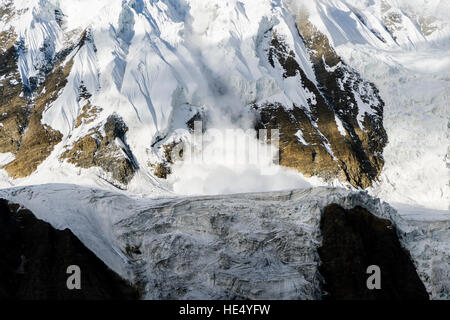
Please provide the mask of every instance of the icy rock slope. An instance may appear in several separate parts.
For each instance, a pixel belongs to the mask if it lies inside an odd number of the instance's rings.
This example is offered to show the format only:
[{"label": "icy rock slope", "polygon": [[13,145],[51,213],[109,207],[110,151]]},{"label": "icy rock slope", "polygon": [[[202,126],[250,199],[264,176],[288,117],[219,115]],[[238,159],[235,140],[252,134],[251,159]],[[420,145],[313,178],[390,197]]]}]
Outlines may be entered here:
[{"label": "icy rock slope", "polygon": [[167,198],[153,199],[131,198],[124,194],[71,185],[52,184],[47,185],[6,189],[0,190],[0,196],[29,209],[39,218],[49,222],[58,229],[70,228],[78,238],[110,267],[122,276],[140,285],[148,299],[172,298],[200,299],[221,298],[316,299],[321,297],[320,278],[317,269],[319,262],[317,249],[321,244],[319,225],[322,209],[333,202],[347,209],[362,206],[378,217],[390,219],[397,226],[401,242],[410,252],[420,276],[432,298],[439,299],[448,299],[450,294],[449,271],[450,217],[444,215],[436,216],[433,221],[406,221],[389,205],[362,192],[357,192],[335,188],[315,188],[284,192],[184,198]]},{"label": "icy rock slope", "polygon": [[449,142],[450,108],[450,2],[442,0],[416,0],[412,1],[392,0],[355,1],[327,0],[303,1],[290,1],[291,8],[298,16],[302,11],[308,13],[310,21],[329,38],[339,55],[364,77],[375,84],[386,104],[384,108],[384,126],[387,132],[389,141],[384,153],[385,165],[379,181],[370,192],[406,212],[420,209],[449,210],[450,198]]},{"label": "icy rock slope", "polygon": [[[243,1],[156,1],[152,0],[110,1],[56,1],[50,0],[16,1],[2,0],[2,4],[12,3],[16,13],[11,20],[0,22],[1,30],[13,29],[24,48],[19,54],[19,63],[23,84],[31,88],[30,82],[40,84],[45,76],[45,68],[57,61],[64,51],[76,42],[85,29],[89,32],[89,38],[79,50],[72,52],[64,59],[64,64],[73,59],[73,65],[65,86],[57,99],[48,106],[42,116],[42,123],[62,133],[63,137],[51,155],[29,179],[14,181],[4,178],[12,184],[32,184],[36,181],[64,181],[67,172],[76,171],[58,158],[65,149],[103,123],[110,114],[118,114],[128,126],[127,141],[141,172],[140,176],[150,185],[159,185],[152,178],[148,164],[156,160],[157,156],[151,146],[157,141],[178,129],[187,129],[185,122],[203,108],[215,109],[216,122],[225,126],[229,123],[245,129],[251,125],[247,107],[253,103],[277,100],[288,106],[311,98],[300,86],[288,86],[271,70],[263,65],[261,55],[265,55],[262,45],[264,33],[274,27],[296,53],[302,68],[313,83],[315,78],[308,56],[295,28],[294,20],[280,1],[247,0]],[[92,122],[79,128],[74,127],[86,103],[80,96],[81,86],[90,94],[90,104],[101,109]],[[83,171],[87,176],[97,174]]]},{"label": "icy rock slope", "polygon": [[[67,1],[45,0],[22,1],[2,0],[13,12],[0,22],[0,28],[16,33],[18,44],[18,63],[30,110],[39,98],[44,94],[43,109],[37,116],[42,126],[61,133],[56,142],[41,148],[52,153],[27,166],[32,174],[21,174],[12,169],[24,166],[19,156],[4,171],[0,170],[0,184],[4,186],[69,181],[76,177],[80,184],[101,186],[126,181],[127,185],[118,185],[135,193],[157,194],[164,187],[186,194],[186,187],[178,188],[173,181],[162,181],[168,174],[157,175],[158,167],[165,159],[165,148],[185,137],[188,121],[204,115],[210,127],[247,129],[276,127],[282,122],[281,142],[290,145],[281,161],[283,166],[295,169],[307,175],[319,176],[330,182],[336,178],[363,187],[370,185],[383,166],[381,152],[385,144],[385,134],[381,124],[383,103],[372,85],[355,74],[346,80],[356,87],[343,94],[344,98],[356,99],[358,103],[341,107],[336,100],[329,104],[321,97],[328,88],[322,89],[311,61],[311,50],[307,49],[296,27],[295,19],[283,1],[252,0],[202,1],[181,0],[171,1],[135,0],[110,2],[103,0],[92,3],[86,0]],[[111,115],[123,121],[126,133],[114,141],[117,146],[108,159],[90,156],[104,153],[104,144],[115,139],[106,139],[104,125]],[[268,190],[294,188],[305,185],[303,177],[281,170],[277,181],[294,181]],[[59,65],[67,69],[67,76],[56,88],[42,88]],[[195,179],[198,174],[189,168],[179,170],[178,180]],[[337,111],[349,111],[352,118],[358,115],[358,122],[338,118]],[[261,168],[251,167],[247,175],[265,179]],[[226,169],[238,176],[245,176],[234,165],[226,164]],[[121,179],[112,178],[117,171],[132,171],[130,175]],[[124,156],[118,169],[110,159],[120,155],[123,150]],[[217,174],[214,167],[208,176],[224,178],[223,170]],[[265,122],[260,118],[277,118],[278,123]],[[370,125],[362,128],[362,120],[367,117]],[[300,130],[304,133],[303,140],[294,135]],[[2,166],[12,158],[3,156]],[[361,140],[371,140],[375,143],[365,145]],[[377,128],[380,139],[372,138]],[[260,186],[255,178],[249,185]],[[271,117],[276,112],[287,117]],[[268,110],[263,117],[261,109]],[[218,192],[230,189],[229,185]]]},{"label": "icy rock slope", "polygon": [[[394,204],[410,221],[406,221],[387,205],[364,194],[346,190],[321,188],[282,193],[189,198],[136,199],[124,194],[70,185],[38,185],[47,182],[71,181],[104,189],[116,189],[98,168],[80,169],[58,159],[64,148],[103,123],[114,112],[128,125],[127,143],[141,166],[129,188],[130,193],[168,196],[164,185],[152,178],[147,163],[156,157],[151,145],[160,138],[185,126],[186,120],[205,108],[214,106],[217,123],[249,126],[242,107],[253,103],[280,102],[287,105],[310,98],[301,87],[288,85],[272,70],[260,64],[261,45],[264,32],[273,28],[285,39],[309,80],[316,82],[308,55],[295,27],[295,20],[282,1],[244,0],[240,1],[172,0],[95,1],[1,0],[13,4],[19,14],[9,21],[0,21],[1,31],[13,27],[24,50],[19,52],[18,64],[23,84],[32,87],[42,82],[48,67],[77,42],[85,29],[91,37],[79,51],[70,52],[64,62],[73,59],[73,65],[65,87],[56,100],[44,110],[42,122],[64,133],[62,141],[30,177],[13,181],[0,169],[1,187],[36,184],[36,186],[0,190],[1,196],[21,204],[58,228],[70,228],[86,245],[119,274],[142,284],[148,297],[223,298],[229,295],[263,298],[274,292],[278,298],[317,298],[319,294],[316,249],[320,244],[318,225],[321,208],[333,202],[348,208],[361,204],[374,214],[392,219],[399,229],[402,242],[411,253],[421,277],[433,298],[449,298],[449,239],[448,206],[450,202],[448,185],[449,47],[448,1],[337,0],[293,1],[296,10],[307,10],[311,22],[328,37],[339,55],[365,77],[375,83],[385,101],[385,123],[390,142],[384,154],[386,165],[380,181],[370,192]],[[91,94],[91,103],[102,108],[92,123],[78,128],[73,127],[85,104],[79,95],[81,85]],[[174,292],[170,286],[184,283],[192,290]],[[11,154],[0,156],[2,165],[11,161]],[[420,206],[442,210],[431,215]],[[267,252],[258,248],[266,242],[269,246]],[[248,279],[259,285],[250,289]],[[250,258],[246,252],[256,252]]]}]

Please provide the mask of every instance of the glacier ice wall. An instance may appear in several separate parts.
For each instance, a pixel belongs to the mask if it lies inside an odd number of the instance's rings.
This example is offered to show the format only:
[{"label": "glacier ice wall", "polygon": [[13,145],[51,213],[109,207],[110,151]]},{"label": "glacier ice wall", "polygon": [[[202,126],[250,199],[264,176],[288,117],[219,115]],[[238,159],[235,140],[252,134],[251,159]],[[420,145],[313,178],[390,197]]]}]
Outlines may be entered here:
[{"label": "glacier ice wall", "polygon": [[327,205],[335,203],[347,209],[362,206],[376,216],[391,220],[397,228],[401,243],[410,253],[420,276],[432,298],[437,299],[448,299],[450,290],[449,280],[450,221],[447,216],[437,216],[432,220],[424,214],[422,220],[405,220],[389,205],[364,193],[335,188],[315,188],[283,192],[182,198],[136,199],[122,194],[71,185],[53,184],[49,185],[4,189],[0,191],[0,196],[28,208],[39,218],[49,222],[58,229],[70,228],[76,236],[111,268],[122,276],[142,286],[147,299],[189,299],[234,298],[238,297],[268,299],[316,299],[321,297],[321,279],[317,269],[320,262],[316,249],[322,244],[319,225],[322,211]]}]

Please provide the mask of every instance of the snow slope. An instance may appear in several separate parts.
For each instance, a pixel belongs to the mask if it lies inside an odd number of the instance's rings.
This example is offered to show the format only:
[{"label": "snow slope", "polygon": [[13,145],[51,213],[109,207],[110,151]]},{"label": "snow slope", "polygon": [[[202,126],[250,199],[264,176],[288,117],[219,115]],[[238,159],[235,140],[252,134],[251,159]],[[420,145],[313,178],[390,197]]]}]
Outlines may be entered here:
[{"label": "snow slope", "polygon": [[[31,83],[40,84],[45,76],[45,68],[57,59],[62,52],[78,41],[81,34],[86,30],[93,41],[86,41],[80,50],[72,51],[63,63],[74,62],[65,86],[58,98],[47,107],[42,116],[42,123],[63,133],[62,141],[54,148],[53,152],[29,178],[12,180],[2,171],[2,185],[23,185],[48,182],[65,182],[75,171],[81,184],[103,186],[108,177],[97,170],[74,169],[72,165],[60,161],[59,156],[66,148],[106,121],[109,115],[118,114],[128,126],[126,140],[141,170],[128,189],[153,195],[158,188],[172,188],[167,183],[155,181],[148,164],[158,160],[159,155],[154,144],[164,138],[166,142],[177,135],[177,130],[187,129],[186,122],[199,111],[210,111],[211,127],[248,129],[252,126],[255,119],[248,106],[256,103],[279,102],[288,107],[294,103],[301,104],[311,98],[311,94],[295,83],[298,79],[282,79],[280,70],[269,67],[267,60],[265,32],[274,29],[295,52],[297,61],[309,79],[315,84],[315,77],[308,55],[295,27],[294,19],[281,1],[248,0],[206,1],[157,1],[151,0],[109,1],[103,0],[94,2],[85,0],[67,1],[43,0],[23,1],[12,1],[17,14],[8,22],[1,22],[0,29],[13,27],[25,49],[19,52],[20,73],[24,84],[31,87]],[[79,128],[74,126],[87,102],[79,98],[79,89],[82,85],[91,96],[90,103],[102,109],[92,122]],[[281,189],[303,186],[306,180],[298,173],[283,186],[282,177],[292,176],[292,172],[285,172],[280,168]],[[257,178],[265,179],[261,168],[253,166],[244,169],[252,176],[256,174],[253,185],[257,185]],[[239,175],[243,172],[228,164],[228,169]],[[220,168],[212,167],[209,174],[213,177]],[[60,13],[59,18],[54,13],[55,9]],[[225,192],[228,186],[216,192]],[[203,189],[209,189],[205,181]]]},{"label": "snow slope", "polygon": [[[384,113],[389,142],[384,154],[386,165],[380,181],[373,189],[374,194],[392,202],[446,210],[450,201],[448,161],[449,78],[450,62],[448,55],[450,32],[447,1],[429,0],[384,0],[362,1],[347,0],[283,1],[248,0],[206,1],[160,1],[146,0],[114,1],[94,1],[16,0],[11,2],[18,13],[9,21],[0,21],[1,30],[13,27],[24,49],[20,51],[18,63],[23,82],[27,86],[41,81],[49,64],[65,49],[74,44],[85,29],[93,39],[67,57],[66,62],[73,58],[73,66],[64,89],[56,100],[44,112],[42,122],[63,133],[64,137],[47,160],[28,178],[12,180],[1,170],[1,186],[67,181],[76,178],[80,184],[110,188],[108,175],[98,169],[78,169],[58,158],[65,148],[104,122],[109,115],[115,113],[122,117],[129,128],[126,139],[140,169],[128,188],[131,192],[149,194],[167,193],[163,189],[172,189],[179,193],[229,193],[235,185],[242,186],[238,191],[257,191],[295,188],[310,185],[324,185],[319,181],[309,181],[300,175],[278,168],[278,174],[264,175],[265,167],[246,166],[238,168],[234,163],[220,163],[214,166],[176,166],[171,181],[163,182],[155,180],[147,164],[155,162],[161,154],[153,147],[158,140],[171,141],[178,137],[177,130],[186,129],[186,121],[199,111],[212,110],[212,127],[248,129],[255,117],[247,111],[252,103],[279,102],[286,106],[312,98],[307,90],[280,77],[279,70],[269,67],[265,54],[264,33],[273,28],[295,52],[297,61],[309,79],[316,83],[309,56],[295,27],[295,15],[307,11],[311,22],[328,37],[340,56],[366,78],[377,85],[386,104]],[[79,99],[80,84],[92,95],[91,103],[103,109],[90,124],[81,128],[73,128],[85,102]],[[3,155],[5,159],[11,160],[11,155]],[[338,132],[346,132],[341,125]]]},{"label": "snow slope", "polygon": [[[400,0],[347,1],[331,0],[301,1],[290,1],[293,12],[307,11],[311,22],[330,39],[339,55],[351,66],[360,72],[362,76],[375,84],[386,104],[384,108],[384,125],[388,135],[389,142],[384,152],[385,166],[379,181],[370,192],[400,208],[410,205],[425,209],[449,210],[450,198],[449,144],[450,98],[450,17],[449,2],[436,0],[431,1],[423,0],[406,1]],[[398,14],[391,32],[387,27],[390,14]],[[422,24],[424,20],[430,21],[428,27],[434,30],[430,35]]]},{"label": "snow slope", "polygon": [[[221,274],[222,286],[214,287],[207,276],[230,257],[242,263],[233,271],[247,297],[266,298],[273,292],[280,298],[316,298],[320,294],[316,277],[318,258],[315,250],[320,243],[318,231],[320,212],[328,204],[337,203],[348,209],[360,204],[376,215],[390,219],[397,225],[402,243],[410,251],[422,279],[433,298],[449,299],[449,202],[448,137],[450,78],[450,37],[448,0],[374,0],[368,1],[346,0],[285,1],[277,0],[131,0],[127,1],[85,0],[13,0],[14,7],[19,13],[9,21],[0,20],[0,30],[14,29],[23,48],[19,53],[18,64],[23,83],[30,88],[41,83],[50,65],[86,31],[92,39],[66,57],[64,63],[73,60],[72,70],[60,95],[44,112],[42,122],[63,133],[62,141],[29,178],[12,180],[0,169],[0,197],[20,203],[57,228],[69,228],[110,267],[125,278],[145,283],[147,298],[169,297],[173,284],[189,283],[191,289],[183,298],[223,298],[233,278],[225,272]],[[317,83],[309,55],[296,29],[294,15],[307,10],[311,22],[328,37],[339,55],[367,79],[375,83],[386,103],[384,113],[389,142],[384,154],[385,167],[379,182],[369,192],[390,202],[398,211],[381,201],[353,190],[313,187],[326,184],[318,179],[307,179],[295,172],[268,166],[267,156],[262,166],[237,166],[211,151],[213,165],[175,166],[173,177],[166,183],[154,178],[147,164],[160,156],[152,146],[161,138],[171,142],[196,112],[212,111],[211,122],[213,127],[247,129],[253,124],[254,116],[247,108],[254,103],[279,102],[287,106],[314,98],[293,80],[281,78],[280,67],[268,67],[264,33],[273,28],[295,52],[295,59],[312,83]],[[58,159],[64,148],[103,123],[113,113],[123,118],[128,127],[126,141],[140,166],[126,192],[119,193],[106,174],[100,168],[80,169]],[[252,244],[260,243],[269,230],[288,244],[286,250],[293,250],[304,256],[290,265],[283,265],[276,250],[249,260],[236,253],[249,251]],[[94,121],[83,127],[75,128],[74,124],[84,105],[78,94],[82,84],[91,95],[91,103],[102,108]],[[175,197],[173,191],[183,194],[200,194],[269,191],[299,188],[303,190],[270,193],[188,198]],[[184,258],[190,266],[171,269],[163,261]],[[220,241],[220,226],[231,229],[231,236],[225,243]],[[144,258],[137,259],[132,253],[137,245],[145,247]],[[0,154],[2,166],[14,158],[14,154]],[[347,131],[336,117],[339,133],[345,137]],[[247,278],[258,284],[256,289],[244,285]],[[232,239],[251,239],[253,243],[241,244]],[[277,268],[264,267],[264,259],[271,261]],[[190,260],[185,254],[189,248],[197,259]],[[265,286],[267,275],[273,280],[273,285]],[[218,226],[210,227],[211,219],[218,220]],[[258,224],[264,220],[271,228]],[[301,235],[288,233],[299,229]],[[300,130],[297,137],[305,142]],[[223,256],[218,248],[226,248]],[[164,237],[158,229],[167,231]],[[69,183],[77,185],[43,183]]]}]

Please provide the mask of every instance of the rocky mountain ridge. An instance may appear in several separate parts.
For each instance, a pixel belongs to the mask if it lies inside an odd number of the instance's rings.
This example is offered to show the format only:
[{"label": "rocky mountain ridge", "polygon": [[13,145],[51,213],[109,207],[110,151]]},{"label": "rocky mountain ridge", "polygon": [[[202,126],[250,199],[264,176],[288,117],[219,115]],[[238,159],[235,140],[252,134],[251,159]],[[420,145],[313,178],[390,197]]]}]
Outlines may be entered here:
[{"label": "rocky mountain ridge", "polygon": [[[4,100],[1,107],[4,111],[1,132],[3,152],[11,154],[12,161],[3,165],[10,178],[26,178],[36,172],[38,168],[62,168],[68,164],[85,169],[96,167],[105,172],[100,177],[124,189],[138,170],[146,176],[160,176],[153,169],[166,160],[163,152],[170,145],[184,139],[175,133],[180,129],[189,129],[189,121],[201,111],[206,128],[218,126],[214,119],[219,113],[230,120],[237,116],[238,122],[253,123],[254,128],[279,128],[281,132],[281,165],[295,169],[306,176],[316,176],[329,180],[339,179],[356,187],[367,188],[377,178],[383,166],[382,150],[387,141],[382,122],[383,103],[375,87],[342,62],[317,29],[313,34],[294,21],[293,16],[281,2],[272,7],[265,1],[231,2],[213,8],[224,17],[223,21],[214,21],[193,3],[127,1],[120,6],[103,4],[102,11],[109,14],[102,19],[111,20],[109,33],[101,32],[107,25],[90,22],[75,28],[70,24],[78,13],[49,0],[26,6],[20,1],[2,1],[3,42],[2,46],[7,64],[2,69]],[[214,65],[215,51],[200,43],[194,44],[190,38],[215,39],[200,24],[205,20],[221,44],[232,48],[221,53],[229,62],[229,74]],[[105,130],[112,116],[128,128],[120,137],[111,137]],[[117,107],[112,107],[105,97],[111,91],[115,92]],[[244,36],[245,20],[253,25]],[[187,53],[192,61],[183,61],[180,55]],[[219,28],[230,28],[230,35],[223,34]],[[195,69],[188,75],[186,68],[193,64]],[[320,54],[317,46],[324,46],[326,53]],[[147,52],[148,62],[139,62]],[[163,80],[165,67],[170,77]],[[159,21],[160,25],[152,25],[152,19]],[[246,129],[252,126],[244,124],[238,128]],[[322,40],[315,44],[311,37]],[[113,56],[107,58],[112,47]],[[161,32],[163,24],[167,31]]]}]

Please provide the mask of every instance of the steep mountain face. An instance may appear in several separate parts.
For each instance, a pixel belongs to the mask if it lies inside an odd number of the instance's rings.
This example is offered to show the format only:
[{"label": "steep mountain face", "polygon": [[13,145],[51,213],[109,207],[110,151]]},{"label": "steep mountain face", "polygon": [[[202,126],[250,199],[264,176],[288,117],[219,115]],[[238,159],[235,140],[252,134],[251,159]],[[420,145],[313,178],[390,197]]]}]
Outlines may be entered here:
[{"label": "steep mountain face", "polygon": [[[0,264],[0,271],[2,275],[0,282],[0,300],[40,300],[49,299],[53,300],[86,299],[137,299],[139,295],[138,290],[122,279],[111,270],[76,238],[70,230],[56,230],[49,224],[36,218],[32,213],[6,201],[1,198],[0,203],[0,252],[3,258]],[[81,290],[69,290],[66,283],[68,278],[71,274],[67,274],[68,267],[73,265],[80,267],[81,273]]]},{"label": "steep mountain face", "polygon": [[[389,220],[377,218],[362,207],[356,207],[350,210],[346,210],[336,204],[325,207],[321,220],[321,231],[323,239],[322,246],[319,250],[321,261],[320,273],[325,277],[325,290],[330,294],[325,297],[329,299],[392,300],[404,299],[413,300],[428,300],[428,295],[424,286],[420,280],[408,253],[401,246],[398,240],[396,227]],[[379,267],[382,272],[382,282],[380,290],[369,290],[366,283],[367,277],[367,266],[375,266]]]},{"label": "steep mountain face", "polygon": [[[329,179],[336,176],[358,187],[369,187],[379,174],[383,166],[382,151],[387,141],[387,137],[383,127],[383,103],[375,86],[365,81],[352,69],[343,62],[330,45],[327,38],[309,22],[305,11],[298,20],[297,26],[310,58],[316,78],[317,84],[310,83],[293,57],[289,57],[287,50],[277,38],[273,39],[271,44],[276,50],[280,64],[286,69],[285,77],[303,74],[302,86],[313,93],[316,97],[308,110],[294,106],[294,112],[286,112],[282,106],[265,108],[261,111],[262,119],[272,124],[272,128],[281,128],[281,149],[280,160],[282,165],[293,167],[306,174],[321,176]],[[272,51],[269,60],[273,65]],[[302,139],[297,139],[300,131]],[[295,133],[299,126],[302,129]]]},{"label": "steep mountain face", "polygon": [[[27,125],[28,111],[27,102],[22,93],[23,88],[20,84],[21,80],[20,74],[17,63],[17,50],[15,46],[17,38],[12,29],[1,29],[0,35],[1,57],[0,61],[1,65],[0,89],[1,91],[0,100],[2,111],[2,125],[0,129],[1,140],[0,147],[0,152],[5,153],[12,152],[16,152],[19,146],[20,139]],[[12,14],[12,4],[8,4],[0,8],[0,13],[2,17],[2,21],[9,21]]]},{"label": "steep mountain face", "polygon": [[95,172],[96,180],[103,180],[125,189],[137,172],[150,184],[162,184],[153,177],[165,178],[170,171],[167,149],[185,139],[194,119],[202,120],[205,128],[229,127],[244,129],[280,129],[280,165],[298,170],[306,176],[317,176],[329,181],[337,179],[357,187],[369,187],[379,175],[383,167],[383,149],[388,141],[383,126],[383,102],[375,86],[342,61],[328,42],[327,37],[306,20],[298,23],[282,1],[247,0],[243,1],[151,1],[133,0],[120,3],[97,0],[95,10],[81,10],[92,3],[82,0],[68,2],[1,0],[2,87],[2,124],[0,134],[4,168],[11,179],[45,178],[46,172],[63,180],[79,169],[99,168]]},{"label": "steep mountain face", "polygon": [[450,189],[448,184],[449,134],[448,126],[450,114],[449,96],[450,92],[450,62],[448,54],[450,46],[450,5],[449,1],[431,0],[382,0],[364,1],[350,0],[344,1],[328,0],[306,1],[289,1],[291,9],[299,20],[307,13],[308,21],[327,37],[330,44],[345,63],[357,70],[363,77],[376,85],[384,102],[383,122],[389,141],[383,152],[384,164],[383,171],[371,192],[391,203],[399,203],[448,211],[450,200]]},{"label": "steep mountain face", "polygon": [[[324,297],[326,290],[331,298],[363,296],[367,298],[400,297],[426,298],[423,285],[432,299],[449,299],[449,260],[450,244],[448,206],[450,202],[448,130],[450,83],[450,25],[448,0],[134,0],[114,1],[0,0],[0,196],[31,209],[40,222],[27,212],[19,212],[19,220],[2,201],[2,249],[16,252],[1,268],[13,276],[3,291],[33,297],[22,276],[16,275],[21,250],[38,265],[33,273],[48,279],[48,270],[59,270],[60,263],[50,256],[51,248],[79,253],[99,272],[106,269],[72,234],[114,271],[143,290],[143,298],[264,298],[315,299]],[[207,135],[208,129],[235,129],[239,136],[226,136],[226,146],[237,138],[251,136],[250,144],[238,149],[237,157],[251,150],[263,164],[238,164],[225,160],[237,151],[213,152],[207,148],[220,143]],[[390,286],[377,297],[360,284],[365,264],[380,263],[389,273]],[[253,134],[264,141],[265,130],[279,129],[279,163],[273,176],[265,172],[276,158],[259,153]],[[190,139],[195,127],[205,133],[205,162],[190,164],[181,146],[195,149],[199,146]],[[176,198],[174,194],[213,194],[305,188],[279,193],[187,198]],[[121,296],[122,282],[109,273],[106,280],[97,274],[91,280],[115,284],[106,290]],[[385,202],[349,187],[360,187],[397,205],[408,221]],[[358,256],[359,265],[343,268],[349,257]],[[344,186],[349,189],[309,188],[329,184]],[[126,190],[131,196],[104,190]],[[92,288],[93,298],[105,294]],[[269,133],[268,144],[275,145],[274,136]],[[48,265],[39,264],[44,252]],[[418,206],[443,210],[429,212]],[[137,200],[137,194],[153,197]],[[43,292],[53,297],[58,291]],[[71,257],[62,254],[64,264]],[[40,243],[31,242],[40,234]]]}]

